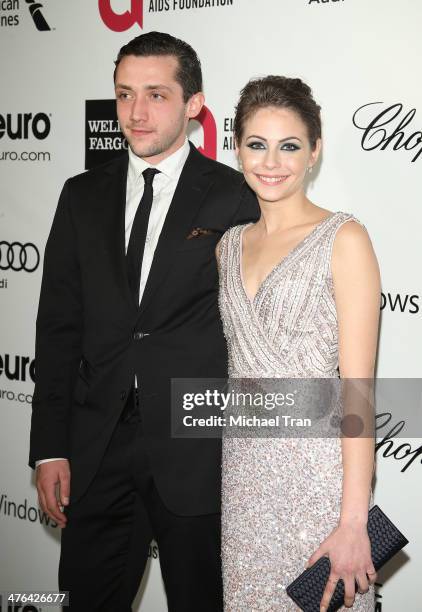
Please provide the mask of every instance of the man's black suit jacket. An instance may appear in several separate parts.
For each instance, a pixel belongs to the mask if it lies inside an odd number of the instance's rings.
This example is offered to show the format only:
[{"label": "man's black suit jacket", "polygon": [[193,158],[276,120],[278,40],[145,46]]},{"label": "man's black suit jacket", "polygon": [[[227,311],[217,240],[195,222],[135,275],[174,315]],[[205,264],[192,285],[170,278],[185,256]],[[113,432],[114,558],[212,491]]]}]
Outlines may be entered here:
[{"label": "man's black suit jacket", "polygon": [[[46,246],[40,299],[36,325],[36,374],[31,427],[29,465],[33,468],[37,459],[60,457],[69,458],[71,466],[71,503],[77,500],[87,489],[97,470],[137,373],[145,443],[158,491],[169,510],[182,516],[218,512],[220,508],[221,441],[216,439],[172,439],[170,431],[170,378],[175,377],[224,377],[227,373],[227,354],[218,307],[218,275],[214,247],[224,231],[231,226],[258,219],[258,205],[240,173],[201,155],[191,143],[191,150],[183,170],[163,227],[140,306],[132,299],[126,273],[124,228],[128,155],[67,180],[62,191]],[[191,239],[186,238],[195,226],[216,231]],[[143,337],[138,332],[150,334]]]}]

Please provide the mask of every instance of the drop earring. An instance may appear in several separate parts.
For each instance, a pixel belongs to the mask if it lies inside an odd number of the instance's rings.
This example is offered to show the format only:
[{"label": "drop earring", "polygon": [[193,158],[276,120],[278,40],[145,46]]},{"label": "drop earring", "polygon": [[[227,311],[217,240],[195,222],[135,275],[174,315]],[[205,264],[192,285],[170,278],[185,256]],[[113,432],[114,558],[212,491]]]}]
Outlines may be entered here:
[{"label": "drop earring", "polygon": [[311,167],[308,167],[308,171],[310,175],[311,174],[313,170],[313,166],[309,166]]}]

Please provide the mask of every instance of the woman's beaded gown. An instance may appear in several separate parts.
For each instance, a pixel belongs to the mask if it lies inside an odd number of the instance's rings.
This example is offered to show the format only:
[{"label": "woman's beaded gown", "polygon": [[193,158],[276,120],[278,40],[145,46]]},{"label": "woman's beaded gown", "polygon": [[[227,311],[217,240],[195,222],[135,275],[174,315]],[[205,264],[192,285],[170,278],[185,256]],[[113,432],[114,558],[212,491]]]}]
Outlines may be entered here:
[{"label": "woman's beaded gown", "polygon": [[[286,586],[303,571],[306,561],[338,523],[342,490],[342,466],[341,443],[338,437],[297,438],[291,437],[231,437],[223,436],[222,480],[222,552],[225,612],[287,612],[299,609],[285,592]],[[336,231],[346,222],[357,221],[350,213],[338,212],[325,219],[272,270],[260,286],[253,300],[247,296],[242,277],[242,236],[246,225],[233,227],[224,234],[219,245],[220,311],[229,352],[229,375],[233,378],[338,378],[338,329],[331,271],[331,255]],[[366,595],[357,593],[353,609],[360,612],[374,612],[374,590],[371,586]]]}]

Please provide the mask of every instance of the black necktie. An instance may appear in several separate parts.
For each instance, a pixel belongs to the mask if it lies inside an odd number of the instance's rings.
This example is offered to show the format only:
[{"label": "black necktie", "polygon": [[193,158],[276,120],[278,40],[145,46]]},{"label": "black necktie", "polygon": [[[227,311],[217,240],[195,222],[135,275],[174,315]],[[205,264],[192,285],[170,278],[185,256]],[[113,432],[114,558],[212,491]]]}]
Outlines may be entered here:
[{"label": "black necktie", "polygon": [[153,187],[152,185],[154,176],[161,171],[154,168],[147,168],[143,173],[145,185],[143,194],[135,215],[132,227],[126,255],[127,268],[129,284],[136,304],[139,304],[139,288],[142,263],[150,213],[153,200]]}]

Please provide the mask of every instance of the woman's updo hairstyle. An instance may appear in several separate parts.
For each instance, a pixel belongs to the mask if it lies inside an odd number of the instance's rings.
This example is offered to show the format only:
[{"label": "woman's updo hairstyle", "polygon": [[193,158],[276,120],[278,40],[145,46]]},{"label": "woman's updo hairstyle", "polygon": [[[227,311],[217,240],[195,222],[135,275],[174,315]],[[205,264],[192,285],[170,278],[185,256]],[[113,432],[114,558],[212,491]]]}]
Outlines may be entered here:
[{"label": "woman's updo hairstyle", "polygon": [[308,135],[311,149],[314,150],[318,139],[321,138],[321,126],[320,107],[313,98],[311,88],[300,79],[269,75],[262,78],[251,79],[241,91],[240,98],[236,108],[234,123],[234,133],[237,145],[240,145],[243,135],[245,123],[258,109],[269,107],[287,108],[297,113],[307,127]]}]

